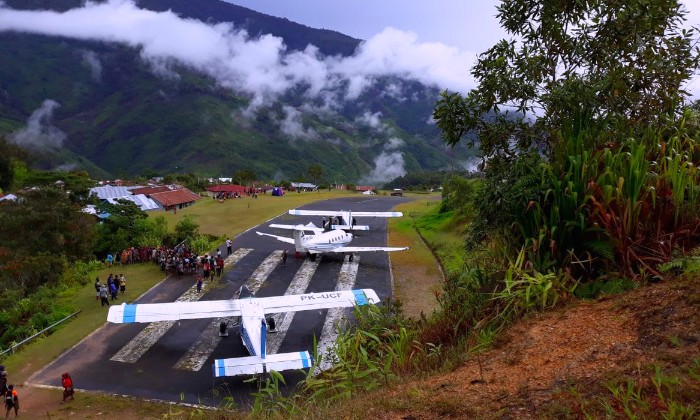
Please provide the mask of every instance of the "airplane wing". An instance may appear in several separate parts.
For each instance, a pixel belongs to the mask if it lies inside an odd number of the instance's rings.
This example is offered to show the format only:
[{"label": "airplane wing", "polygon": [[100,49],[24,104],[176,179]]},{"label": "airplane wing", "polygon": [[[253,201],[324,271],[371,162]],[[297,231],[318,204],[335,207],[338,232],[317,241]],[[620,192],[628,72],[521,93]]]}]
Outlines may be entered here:
[{"label": "airplane wing", "polygon": [[328,252],[343,253],[368,252],[374,252],[381,251],[390,252],[408,250],[410,247],[356,247],[349,246],[343,247],[336,248]]},{"label": "airplane wing", "polygon": [[242,375],[250,375],[263,373],[263,371],[278,371],[308,368],[313,365],[313,360],[308,351],[300,351],[302,352],[282,353],[266,355],[264,359],[257,356],[253,356],[222,359],[216,359],[213,365],[213,369],[214,377],[220,377]]},{"label": "airplane wing", "polygon": [[213,318],[236,316],[240,316],[241,312],[239,302],[235,300],[216,300],[214,301],[175,302],[165,303],[141,304],[129,304],[123,303],[118,306],[110,306],[107,321],[114,323],[140,323],[175,320],[190,319]]},{"label": "airplane wing", "polygon": [[295,242],[293,238],[292,238],[281,236],[265,233],[255,231],[257,232],[255,233],[261,236],[267,236],[272,237],[282,242],[288,243],[291,244],[295,244]]},{"label": "airplane wing", "polygon": [[364,211],[354,212],[353,210],[352,215],[354,217],[402,217],[404,213],[400,212],[362,212]]},{"label": "airplane wing", "polygon": [[[333,211],[313,210],[309,210],[293,209],[288,211],[290,215],[307,216],[343,216],[349,213],[346,211]],[[359,212],[351,211],[352,216],[359,217],[402,217],[404,213],[400,212],[367,212],[361,211]]]},{"label": "airplane wing", "polygon": [[311,222],[306,225],[299,224],[295,225],[283,224],[270,224],[269,227],[274,228],[290,230],[297,230],[312,231],[316,233],[320,233],[324,232],[324,229],[318,227]]},{"label": "airplane wing", "polygon": [[373,289],[358,289],[354,290],[338,291],[315,293],[310,293],[298,295],[277,296],[261,298],[256,298],[256,300],[261,302],[264,309],[265,314],[278,313],[331,308],[360,306],[368,304],[377,304],[380,300],[376,293]]}]

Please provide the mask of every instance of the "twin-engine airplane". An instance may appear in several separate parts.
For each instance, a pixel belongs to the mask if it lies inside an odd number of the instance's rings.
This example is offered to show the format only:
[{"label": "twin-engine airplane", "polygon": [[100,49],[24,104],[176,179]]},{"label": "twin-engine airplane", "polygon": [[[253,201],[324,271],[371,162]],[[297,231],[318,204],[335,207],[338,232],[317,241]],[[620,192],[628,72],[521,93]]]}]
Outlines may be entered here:
[{"label": "twin-engine airplane", "polygon": [[[361,211],[357,212],[347,211],[304,210],[298,209],[293,209],[288,211],[290,215],[305,216],[318,216],[329,217],[329,230],[361,230],[365,231],[369,230],[369,226],[365,225],[356,225],[354,217],[381,217],[385,218],[394,217],[403,217],[403,212],[373,212]],[[335,219],[338,223],[331,223]]]},{"label": "twin-engine airplane", "polygon": [[[271,237],[285,243],[294,244],[296,252],[304,252],[312,258],[317,254],[330,253],[349,253],[352,259],[352,253],[359,252],[372,252],[383,251],[387,252],[400,251],[410,249],[407,247],[356,247],[348,246],[353,239],[353,235],[342,230],[325,231],[311,223],[304,225],[269,224],[273,228],[287,229],[294,230],[293,238],[264,233],[255,231],[258,235]],[[312,235],[305,235],[306,230],[316,233]]]},{"label": "twin-engine airplane", "polygon": [[239,332],[244,345],[250,356],[215,360],[213,366],[213,377],[219,377],[265,373],[272,370],[279,371],[295,369],[310,368],[314,363],[308,351],[272,354],[266,354],[266,335],[268,331],[268,321],[265,316],[269,314],[340,307],[349,307],[379,303],[379,298],[373,289],[364,289],[255,298],[246,287],[242,285],[238,299],[225,300],[140,304],[123,304],[119,306],[110,306],[107,321],[115,323],[144,323],[160,321],[173,321],[187,319],[233,317],[240,317]]}]

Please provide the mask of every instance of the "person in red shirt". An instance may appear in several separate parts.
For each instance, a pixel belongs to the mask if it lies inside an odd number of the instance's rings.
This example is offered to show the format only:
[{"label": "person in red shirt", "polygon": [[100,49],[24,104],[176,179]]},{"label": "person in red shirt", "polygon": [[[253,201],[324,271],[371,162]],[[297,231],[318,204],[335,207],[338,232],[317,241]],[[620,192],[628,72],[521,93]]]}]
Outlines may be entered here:
[{"label": "person in red shirt", "polygon": [[72,379],[69,373],[65,373],[63,374],[62,375],[62,385],[64,389],[63,392],[63,401],[64,401],[69,397],[74,400],[74,387]]}]

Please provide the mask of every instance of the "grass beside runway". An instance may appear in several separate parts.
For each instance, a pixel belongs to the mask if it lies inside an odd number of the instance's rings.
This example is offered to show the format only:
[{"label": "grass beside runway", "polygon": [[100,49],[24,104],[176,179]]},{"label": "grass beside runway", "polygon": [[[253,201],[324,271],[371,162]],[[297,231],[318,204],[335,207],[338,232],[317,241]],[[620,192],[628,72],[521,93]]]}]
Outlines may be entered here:
[{"label": "grass beside runway", "polygon": [[410,250],[389,253],[394,279],[394,297],[402,302],[404,313],[410,317],[419,317],[422,311],[426,316],[434,309],[438,307],[435,293],[442,290],[443,279],[438,265],[431,251],[421,239],[415,228],[415,218],[434,210],[440,201],[435,199],[438,195],[408,195],[416,200],[395,206],[394,211],[402,211],[405,217],[389,219],[388,232],[388,246],[409,246]]},{"label": "grass beside runway", "polygon": [[271,218],[275,217],[292,209],[316,201],[336,198],[357,196],[358,194],[346,191],[333,190],[331,191],[309,192],[298,193],[290,192],[281,197],[260,194],[257,199],[248,197],[237,199],[228,199],[223,202],[219,202],[209,197],[202,198],[193,206],[180,210],[176,214],[172,212],[151,212],[148,216],[165,216],[168,226],[173,227],[186,216],[190,216],[199,226],[200,233],[218,236],[234,236]]}]

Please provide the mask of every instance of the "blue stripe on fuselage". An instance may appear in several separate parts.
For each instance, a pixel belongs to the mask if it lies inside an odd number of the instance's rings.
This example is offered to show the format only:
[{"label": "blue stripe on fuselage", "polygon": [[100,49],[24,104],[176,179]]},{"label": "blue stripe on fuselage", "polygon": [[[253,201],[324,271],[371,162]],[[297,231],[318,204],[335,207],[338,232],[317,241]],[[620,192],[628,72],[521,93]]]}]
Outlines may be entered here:
[{"label": "blue stripe on fuselage", "polygon": [[266,336],[267,326],[266,321],[263,317],[261,324],[262,322],[261,329],[261,356],[260,354],[261,359],[264,359],[266,354]]},{"label": "blue stripe on fuselage", "polygon": [[309,359],[306,356],[307,352],[305,351],[301,351],[300,354],[302,362],[303,368],[306,368],[311,366]]},{"label": "blue stripe on fuselage", "polygon": [[136,309],[137,305],[135,304],[127,304],[124,306],[123,315],[123,323],[133,323],[137,321],[135,321],[136,315]]},{"label": "blue stripe on fuselage", "polygon": [[366,305],[368,302],[365,293],[361,290],[352,290],[352,291],[355,296],[356,304],[359,306]]}]

